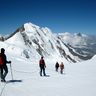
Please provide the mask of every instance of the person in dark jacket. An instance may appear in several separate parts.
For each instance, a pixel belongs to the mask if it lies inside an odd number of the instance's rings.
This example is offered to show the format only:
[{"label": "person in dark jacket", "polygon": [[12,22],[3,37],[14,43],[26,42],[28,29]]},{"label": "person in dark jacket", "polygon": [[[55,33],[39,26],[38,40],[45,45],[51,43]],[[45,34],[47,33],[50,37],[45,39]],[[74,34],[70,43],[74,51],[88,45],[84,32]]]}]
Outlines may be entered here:
[{"label": "person in dark jacket", "polygon": [[[8,68],[6,64],[7,63],[11,63],[11,61],[7,61],[7,59],[5,53],[5,49],[3,48],[1,48],[0,59],[2,56],[2,62],[4,63],[0,64],[0,72],[1,82],[6,82],[5,78],[8,73]],[[1,61],[0,60],[0,62],[1,62]]]},{"label": "person in dark jacket", "polygon": [[46,76],[45,72],[45,68],[46,68],[45,62],[43,58],[43,56],[42,56],[39,62],[40,72],[40,76],[42,76],[42,72],[43,70],[43,75]]},{"label": "person in dark jacket", "polygon": [[55,68],[58,73],[59,64],[60,63],[56,62],[55,67]]}]

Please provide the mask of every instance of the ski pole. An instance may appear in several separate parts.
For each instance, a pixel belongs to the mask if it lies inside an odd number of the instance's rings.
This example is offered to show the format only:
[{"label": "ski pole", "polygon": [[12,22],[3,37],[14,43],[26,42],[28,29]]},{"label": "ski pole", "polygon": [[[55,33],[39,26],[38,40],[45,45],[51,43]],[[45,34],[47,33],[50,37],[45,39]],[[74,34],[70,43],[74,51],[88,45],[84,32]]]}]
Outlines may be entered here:
[{"label": "ski pole", "polygon": [[13,81],[13,77],[12,68],[11,63],[10,65],[11,75]]}]

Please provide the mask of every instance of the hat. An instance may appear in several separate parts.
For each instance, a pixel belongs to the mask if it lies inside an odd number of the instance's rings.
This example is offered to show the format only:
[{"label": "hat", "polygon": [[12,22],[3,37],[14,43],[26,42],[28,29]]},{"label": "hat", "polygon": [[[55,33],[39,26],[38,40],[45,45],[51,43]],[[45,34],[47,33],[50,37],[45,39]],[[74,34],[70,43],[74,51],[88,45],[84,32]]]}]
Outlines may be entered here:
[{"label": "hat", "polygon": [[4,52],[6,50],[3,48],[1,48],[1,52]]}]

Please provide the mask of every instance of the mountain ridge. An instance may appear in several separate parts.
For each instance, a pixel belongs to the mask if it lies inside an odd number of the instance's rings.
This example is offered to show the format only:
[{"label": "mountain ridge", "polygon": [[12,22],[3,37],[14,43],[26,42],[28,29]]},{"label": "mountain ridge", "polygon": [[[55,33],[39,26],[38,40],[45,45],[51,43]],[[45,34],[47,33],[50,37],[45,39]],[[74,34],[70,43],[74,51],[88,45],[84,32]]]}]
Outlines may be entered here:
[{"label": "mountain ridge", "polygon": [[[13,33],[3,40],[3,41],[9,43],[7,44],[12,44],[21,48],[22,50],[21,54],[22,53],[25,54],[26,59],[27,58],[31,58],[31,56],[33,57],[31,53],[35,53],[31,50],[34,50],[36,55],[37,54],[39,55],[34,57],[36,57],[45,56],[43,57],[50,56],[53,58],[57,55],[56,59],[57,58],[61,59],[65,60],[65,59],[69,61],[70,62],[76,62],[84,60],[87,60],[93,57],[93,54],[89,55],[91,54],[85,54],[81,51],[83,50],[78,50],[81,52],[75,51],[73,51],[77,49],[68,45],[70,45],[70,44],[65,42],[65,40],[61,37],[63,36],[58,35],[54,35],[50,29],[46,27],[45,28],[41,28],[38,26],[34,24],[30,23],[26,23],[20,27]],[[88,36],[83,35],[79,33],[80,34],[78,34],[74,36],[79,36],[81,38],[83,36],[87,37]],[[81,54],[82,53],[84,54]]]}]

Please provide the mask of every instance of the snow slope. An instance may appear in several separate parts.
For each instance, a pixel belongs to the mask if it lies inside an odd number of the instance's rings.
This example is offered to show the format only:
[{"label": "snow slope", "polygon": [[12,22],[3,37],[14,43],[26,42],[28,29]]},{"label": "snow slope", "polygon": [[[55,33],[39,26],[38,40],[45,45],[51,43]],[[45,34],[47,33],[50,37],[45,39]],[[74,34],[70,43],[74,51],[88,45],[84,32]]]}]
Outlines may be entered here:
[{"label": "snow slope", "polygon": [[[14,56],[10,56],[9,52],[8,54],[7,52],[8,59],[11,60],[12,60],[12,64],[13,79],[16,80],[22,80],[22,82],[17,82],[11,83],[13,82],[5,83],[0,83],[0,96],[96,96],[96,56],[95,56],[90,60],[79,63],[72,63],[64,62],[65,65],[64,74],[60,74],[60,72],[55,72],[54,66],[55,64],[54,59],[52,62],[52,59],[48,58],[45,59],[46,65],[47,65],[46,70],[46,74],[51,75],[48,77],[40,77],[39,74],[39,68],[38,63],[39,59],[38,58],[37,62],[33,62],[29,60],[22,57]],[[12,79],[11,74],[10,67],[8,64],[9,72],[6,78],[7,81],[11,79]]]}]

